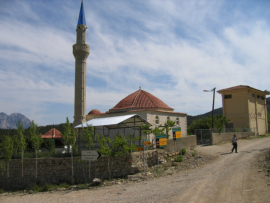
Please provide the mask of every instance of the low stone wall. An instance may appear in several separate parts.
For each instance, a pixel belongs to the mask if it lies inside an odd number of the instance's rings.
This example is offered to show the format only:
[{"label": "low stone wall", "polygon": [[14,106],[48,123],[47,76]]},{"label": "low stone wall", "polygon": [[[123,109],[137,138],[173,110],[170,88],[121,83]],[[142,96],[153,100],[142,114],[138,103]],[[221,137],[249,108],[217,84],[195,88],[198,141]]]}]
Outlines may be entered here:
[{"label": "low stone wall", "polygon": [[212,145],[215,144],[217,144],[223,141],[231,141],[232,138],[234,134],[235,134],[237,138],[243,138],[253,136],[255,136],[255,133],[253,132],[232,132],[228,133],[212,133]]},{"label": "low stone wall", "polygon": [[[187,149],[192,149],[196,147],[197,146],[197,142],[196,137],[195,135],[189,135],[191,136],[186,136],[182,138],[181,143],[181,147]],[[170,139],[168,140],[167,141],[167,146],[164,150],[168,153],[171,154],[169,153],[179,152],[180,150],[180,140],[176,140]]]},{"label": "low stone wall", "polygon": [[[24,159],[23,166],[24,170],[23,171],[24,176],[22,178],[22,167],[21,160],[11,160],[9,163],[9,170],[5,169],[4,174],[0,173],[0,189],[11,190],[15,190],[28,188],[36,184],[43,184],[47,183],[54,184],[58,184],[64,182],[72,183],[74,184],[90,182],[94,178],[106,179],[109,178],[108,165],[108,161],[107,157],[101,157],[98,161],[90,163],[90,179],[89,176],[89,161],[80,161],[80,157],[73,158],[74,179],[72,177],[71,158],[39,158],[37,168],[37,179],[36,176],[36,159]],[[112,169],[111,171],[112,177],[124,177],[138,172],[143,171],[143,152],[134,152],[123,156],[114,158]],[[145,152],[145,164],[146,168],[157,164],[158,160],[164,159],[164,155],[167,156],[167,153],[164,154],[164,150],[160,149],[161,150],[151,150]],[[10,177],[7,177],[8,173]]]}]

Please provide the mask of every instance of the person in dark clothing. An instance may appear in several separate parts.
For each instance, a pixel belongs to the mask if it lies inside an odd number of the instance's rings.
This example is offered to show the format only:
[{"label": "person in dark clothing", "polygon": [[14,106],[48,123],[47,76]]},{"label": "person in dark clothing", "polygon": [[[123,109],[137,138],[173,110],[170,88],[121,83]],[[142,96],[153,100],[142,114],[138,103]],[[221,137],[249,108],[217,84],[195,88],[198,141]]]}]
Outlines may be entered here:
[{"label": "person in dark clothing", "polygon": [[232,143],[233,147],[231,151],[233,153],[234,148],[235,149],[235,153],[239,153],[237,151],[237,140],[238,140],[235,134],[234,135],[232,139]]}]

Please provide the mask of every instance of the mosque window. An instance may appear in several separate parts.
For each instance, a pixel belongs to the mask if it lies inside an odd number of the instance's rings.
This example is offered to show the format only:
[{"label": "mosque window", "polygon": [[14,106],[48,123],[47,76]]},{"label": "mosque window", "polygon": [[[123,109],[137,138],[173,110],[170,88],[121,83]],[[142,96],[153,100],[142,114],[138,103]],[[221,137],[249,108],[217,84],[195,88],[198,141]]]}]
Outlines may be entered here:
[{"label": "mosque window", "polygon": [[176,125],[179,125],[179,118],[177,116],[176,121]]},{"label": "mosque window", "polygon": [[155,124],[159,124],[159,116],[156,116],[155,119]]}]

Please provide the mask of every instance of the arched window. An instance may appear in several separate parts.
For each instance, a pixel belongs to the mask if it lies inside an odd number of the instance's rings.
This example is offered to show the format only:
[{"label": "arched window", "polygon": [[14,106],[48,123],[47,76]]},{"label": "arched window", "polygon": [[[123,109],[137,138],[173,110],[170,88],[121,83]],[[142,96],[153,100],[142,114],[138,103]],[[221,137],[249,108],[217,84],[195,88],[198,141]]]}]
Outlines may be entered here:
[{"label": "arched window", "polygon": [[156,116],[155,119],[155,124],[159,124],[159,116]]},{"label": "arched window", "polygon": [[176,119],[176,123],[175,121],[176,125],[178,125],[180,124],[178,116]]}]

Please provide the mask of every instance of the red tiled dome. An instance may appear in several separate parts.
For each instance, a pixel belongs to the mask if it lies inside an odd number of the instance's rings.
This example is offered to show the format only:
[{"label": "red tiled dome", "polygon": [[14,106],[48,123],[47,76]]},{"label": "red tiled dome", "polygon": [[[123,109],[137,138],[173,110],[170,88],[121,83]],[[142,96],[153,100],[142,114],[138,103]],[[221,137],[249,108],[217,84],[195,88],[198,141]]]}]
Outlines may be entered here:
[{"label": "red tiled dome", "polygon": [[141,89],[131,94],[119,102],[114,108],[110,109],[110,111],[113,110],[130,108],[135,109],[139,109],[158,108],[172,110],[174,110],[171,108],[162,101],[156,97],[149,93]]},{"label": "red tiled dome", "polygon": [[99,110],[95,109],[91,110],[88,114],[89,115],[97,114],[101,114],[101,112]]},{"label": "red tiled dome", "polygon": [[42,134],[42,138],[62,138],[61,135],[60,131],[58,131],[58,130],[54,128],[48,131],[48,132],[43,135]]}]

